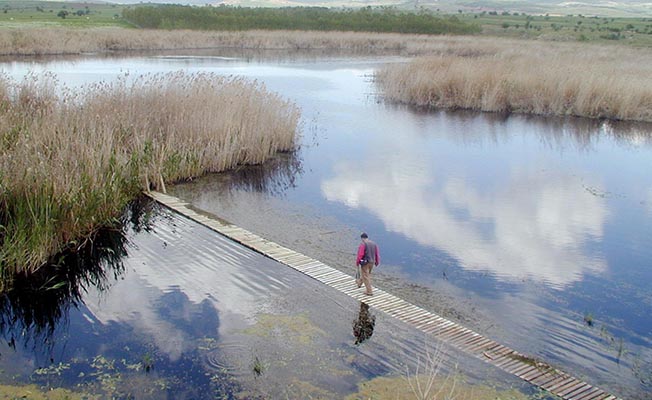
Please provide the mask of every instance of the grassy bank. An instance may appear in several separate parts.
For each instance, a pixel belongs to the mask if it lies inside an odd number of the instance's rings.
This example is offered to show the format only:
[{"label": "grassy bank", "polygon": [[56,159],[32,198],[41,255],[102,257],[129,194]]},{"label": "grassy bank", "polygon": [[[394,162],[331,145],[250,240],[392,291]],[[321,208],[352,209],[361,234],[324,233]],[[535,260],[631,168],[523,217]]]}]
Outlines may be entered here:
[{"label": "grassy bank", "polygon": [[591,43],[607,43],[641,47],[652,47],[652,18],[641,17],[635,18],[611,17],[579,14],[569,15],[542,12],[535,14],[528,14],[521,12],[494,12],[466,13],[459,13],[458,17],[461,21],[477,24],[482,27],[483,34],[492,36],[534,39],[552,41],[559,41]]},{"label": "grassy bank", "polygon": [[54,1],[24,0],[0,0],[0,26],[8,26],[12,27],[30,25],[34,26],[57,25],[72,27],[129,26],[127,22],[123,20],[121,16],[124,5],[96,2],[92,3],[86,2]]},{"label": "grassy bank", "polygon": [[73,246],[103,225],[110,224],[142,189],[162,189],[166,183],[246,164],[260,163],[276,152],[294,149],[299,115],[298,109],[258,84],[235,78],[227,78],[206,74],[173,73],[140,77],[136,81],[126,76],[116,82],[96,84],[74,91],[63,88],[50,76],[30,76],[20,83],[0,81],[0,243],[0,261],[2,280],[5,284],[14,272],[35,271],[53,254],[67,246]]},{"label": "grassy bank", "polygon": [[461,54],[443,54],[415,59],[408,64],[387,66],[377,73],[377,82],[387,99],[420,107],[454,109],[466,109],[496,112],[509,112],[548,115],[566,115],[623,120],[652,121],[652,80],[645,78],[652,76],[652,54],[649,50],[618,47],[547,43],[524,41],[517,47],[513,41],[496,41],[494,46],[475,53]]}]

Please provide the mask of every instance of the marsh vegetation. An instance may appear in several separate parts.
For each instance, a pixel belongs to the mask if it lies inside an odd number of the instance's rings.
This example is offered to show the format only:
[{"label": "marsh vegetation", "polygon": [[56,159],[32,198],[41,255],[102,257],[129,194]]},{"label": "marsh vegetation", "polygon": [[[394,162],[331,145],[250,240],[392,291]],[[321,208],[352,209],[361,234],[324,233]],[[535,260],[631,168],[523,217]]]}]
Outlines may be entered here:
[{"label": "marsh vegetation", "polygon": [[646,50],[559,43],[501,41],[485,48],[469,41],[466,54],[459,51],[419,58],[407,64],[385,66],[377,75],[379,85],[387,99],[427,108],[462,109],[496,112],[508,112],[544,115],[565,115],[622,120],[652,121],[652,82],[641,78],[652,75],[652,53]]},{"label": "marsh vegetation", "polygon": [[245,164],[260,163],[279,151],[290,151],[295,148],[299,112],[296,106],[267,91],[263,85],[240,78],[226,78],[207,73],[193,74],[177,73],[133,77],[125,75],[113,83],[97,83],[75,90],[67,88],[50,75],[31,75],[18,83],[3,79],[0,84],[0,227],[0,263],[5,284],[14,273],[33,272],[46,262],[49,257],[66,247],[76,248],[79,242],[101,227],[112,224],[127,204],[143,190],[165,190],[165,184]]}]

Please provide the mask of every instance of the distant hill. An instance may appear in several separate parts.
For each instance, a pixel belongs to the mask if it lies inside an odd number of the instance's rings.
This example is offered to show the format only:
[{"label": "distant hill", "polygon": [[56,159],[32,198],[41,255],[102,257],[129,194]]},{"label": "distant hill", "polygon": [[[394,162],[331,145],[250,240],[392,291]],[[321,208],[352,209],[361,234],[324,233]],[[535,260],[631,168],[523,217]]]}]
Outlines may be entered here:
[{"label": "distant hill", "polygon": [[[167,3],[171,4],[214,5],[220,4],[263,7],[307,6],[342,7],[390,6],[408,9],[413,9],[422,7],[447,13],[494,11],[503,12],[515,12],[532,14],[569,15],[601,16],[622,17],[652,17],[652,0],[581,0],[577,1],[553,0],[156,0],[152,1],[132,0],[117,0],[95,1],[91,0],[92,3],[141,4],[147,3],[158,4]],[[72,2],[81,2],[78,0],[68,0]]]}]

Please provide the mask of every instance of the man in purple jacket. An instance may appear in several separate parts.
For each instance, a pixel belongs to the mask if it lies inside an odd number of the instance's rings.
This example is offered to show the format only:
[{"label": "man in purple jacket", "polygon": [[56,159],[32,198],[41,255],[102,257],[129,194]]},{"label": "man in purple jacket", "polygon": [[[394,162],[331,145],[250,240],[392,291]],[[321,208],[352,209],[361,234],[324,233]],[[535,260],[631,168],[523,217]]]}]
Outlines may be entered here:
[{"label": "man in purple jacket", "polygon": [[370,296],[372,295],[371,274],[372,268],[380,264],[379,250],[377,244],[369,239],[367,234],[363,232],[361,235],[361,242],[358,248],[356,262],[356,266],[360,265],[361,269],[361,279],[355,280],[359,288],[364,284],[366,289],[365,294]]}]

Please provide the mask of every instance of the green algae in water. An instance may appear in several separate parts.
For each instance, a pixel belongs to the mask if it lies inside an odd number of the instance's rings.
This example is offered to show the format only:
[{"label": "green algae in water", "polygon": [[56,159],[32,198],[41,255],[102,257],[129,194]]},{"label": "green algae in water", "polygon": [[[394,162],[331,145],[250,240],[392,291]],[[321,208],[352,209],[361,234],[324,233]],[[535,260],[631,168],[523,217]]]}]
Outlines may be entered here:
[{"label": "green algae in water", "polygon": [[40,388],[36,385],[32,384],[33,385],[0,385],[0,400],[28,399],[31,400],[82,400],[80,399],[91,400],[100,399],[100,396],[77,393],[69,390],[60,388],[44,389]]},{"label": "green algae in water", "polygon": [[311,344],[316,337],[325,335],[326,333],[312,323],[306,314],[302,314],[290,316],[284,315],[262,314],[257,317],[257,323],[253,326],[244,330],[243,333],[267,338],[279,336],[303,345]]},{"label": "green algae in water", "polygon": [[[379,400],[412,400],[420,398],[437,399],[491,400],[529,400],[528,396],[514,389],[501,390],[485,385],[473,385],[467,384],[460,378],[453,375],[448,377],[437,377],[433,379],[425,374],[414,377],[399,376],[393,377],[378,377],[359,384],[357,392],[347,396],[346,400],[370,399]],[[432,386],[428,386],[431,380]]]}]

